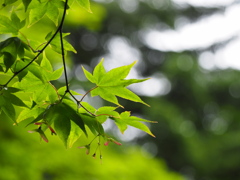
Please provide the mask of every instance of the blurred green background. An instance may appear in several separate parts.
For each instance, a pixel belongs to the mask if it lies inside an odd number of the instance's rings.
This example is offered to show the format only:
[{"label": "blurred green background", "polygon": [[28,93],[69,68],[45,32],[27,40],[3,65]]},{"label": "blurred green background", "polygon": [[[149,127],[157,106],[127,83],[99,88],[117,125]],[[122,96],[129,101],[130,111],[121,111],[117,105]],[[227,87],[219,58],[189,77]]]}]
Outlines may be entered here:
[{"label": "blurred green background", "polygon": [[[239,37],[240,25],[237,19],[240,15],[239,5],[238,1],[230,0],[215,1],[172,0],[96,0],[91,2],[93,14],[89,14],[82,9],[77,7],[68,14],[65,25],[65,32],[71,32],[69,39],[78,52],[77,54],[69,54],[68,71],[70,79],[71,88],[79,92],[86,92],[91,86],[82,75],[81,64],[91,71],[101,58],[105,58],[104,62],[107,69],[132,63],[134,60],[138,60],[138,64],[131,72],[129,78],[143,78],[150,77],[151,79],[143,83],[129,88],[142,97],[145,102],[151,105],[151,109],[137,103],[121,100],[126,110],[130,110],[134,114],[159,123],[149,125],[156,138],[151,137],[131,127],[123,136],[109,121],[104,125],[108,133],[116,137],[124,145],[120,146],[111,143],[108,147],[102,147],[103,160],[95,159],[85,153],[85,149],[78,149],[77,147],[87,144],[90,140],[85,139],[77,142],[73,148],[66,150],[58,138],[50,135],[50,143],[40,142],[37,134],[29,134],[24,125],[14,126],[5,117],[1,116],[0,137],[0,180],[61,180],[73,180],[77,179],[92,180],[105,180],[109,179],[124,180],[217,180],[240,179],[240,134],[239,107],[240,103],[239,56],[240,42]],[[89,102],[98,107],[106,103],[98,98],[86,98]],[[58,55],[48,53],[56,69],[59,65]],[[42,22],[51,25],[50,21],[46,18],[34,25],[37,33]],[[64,80],[60,79],[55,85],[64,85]],[[35,34],[31,31],[30,36]]]}]

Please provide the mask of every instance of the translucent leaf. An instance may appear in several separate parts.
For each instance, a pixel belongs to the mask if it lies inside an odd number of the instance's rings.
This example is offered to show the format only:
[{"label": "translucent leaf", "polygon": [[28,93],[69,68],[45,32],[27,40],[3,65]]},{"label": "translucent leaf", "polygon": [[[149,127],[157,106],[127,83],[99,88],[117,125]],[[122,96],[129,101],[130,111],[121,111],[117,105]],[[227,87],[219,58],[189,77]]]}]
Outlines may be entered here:
[{"label": "translucent leaf", "polygon": [[80,6],[87,10],[88,12],[92,13],[90,6],[90,4],[89,0],[76,0]]},{"label": "translucent leaf", "polygon": [[[43,108],[40,108],[36,106],[37,107],[31,108],[33,109],[24,108],[23,112],[22,110],[21,112],[17,118],[16,121],[18,123],[30,118],[35,118],[39,116],[44,110]],[[38,119],[36,122],[39,121]]]},{"label": "translucent leaf", "polygon": [[5,17],[7,16],[0,15],[0,23],[1,21],[0,26],[0,34],[4,34],[9,33],[18,34],[18,30],[9,18]]},{"label": "translucent leaf", "polygon": [[98,65],[94,68],[93,72],[93,76],[96,81],[97,85],[99,83],[106,73],[106,71],[103,65],[104,59],[101,59],[101,60]]},{"label": "translucent leaf", "polygon": [[72,121],[71,122],[71,130],[69,136],[68,135],[67,146],[69,148],[71,148],[73,145],[79,138],[82,134],[82,131],[80,131],[78,125]]},{"label": "translucent leaf", "polygon": [[[35,102],[39,103],[43,103],[47,101],[50,101],[51,103],[55,103],[55,101],[57,101],[59,97],[58,98],[57,90],[52,86],[50,82],[45,81],[43,82],[38,78],[35,76],[30,72],[28,72],[28,74],[23,78],[21,82],[15,83],[15,87],[22,89],[25,93],[26,92],[32,93],[32,98]],[[29,83],[30,82],[32,83]]]},{"label": "translucent leaf", "polygon": [[[93,114],[95,114],[96,110],[95,108],[86,102],[82,102],[81,105],[85,107],[83,108],[82,106],[79,110],[81,116],[85,124],[86,124],[93,134],[97,135],[98,134],[104,134],[104,130],[101,124],[95,116],[93,116],[90,114],[88,113],[91,112]],[[85,110],[87,109],[88,111]]]},{"label": "translucent leaf", "polygon": [[112,117],[119,118],[119,113],[115,111],[114,110],[118,107],[104,106],[102,107],[101,107],[97,110],[96,115],[97,115],[97,119],[101,124],[105,122],[106,121],[108,117]]},{"label": "translucent leaf", "polygon": [[[51,42],[50,45],[51,48],[56,52],[60,54],[62,54],[61,49],[60,37],[59,33],[58,33]],[[67,40],[63,39],[64,49],[67,53],[67,51],[71,51],[75,53],[76,53],[76,50],[74,48]],[[52,36],[52,33],[50,33],[46,36],[45,40],[46,39],[48,42]],[[64,37],[70,34],[71,33],[63,33],[63,37]]]},{"label": "translucent leaf", "polygon": [[21,21],[20,19],[15,12],[12,12],[11,15],[11,20],[14,25],[14,27],[18,30],[19,30],[24,27],[25,23],[25,21]]},{"label": "translucent leaf", "polygon": [[[136,60],[135,62],[131,64],[126,66],[122,66],[117,68],[115,68],[106,73],[102,77],[100,81],[99,80],[97,86],[112,86],[118,83],[119,81],[117,80],[121,80],[125,78],[126,78],[126,77],[129,73],[131,69],[134,65],[135,63],[136,65]],[[100,76],[103,74],[98,74],[98,76]],[[115,79],[115,82],[112,80]]]},{"label": "translucent leaf", "polygon": [[147,126],[141,122],[144,122],[157,123],[153,121],[149,121],[135,116],[130,116],[130,112],[126,111],[120,114],[120,118],[111,118],[114,119],[116,124],[122,133],[126,130],[128,125],[132,126],[145,132],[154,137],[155,137]]},{"label": "translucent leaf", "polygon": [[48,18],[54,22],[56,26],[58,25],[59,13],[58,7],[56,6],[54,1],[52,0],[53,1],[49,1],[48,6],[48,8],[46,14],[48,17]]},{"label": "translucent leaf", "polygon": [[90,82],[95,83],[95,80],[92,74],[89,72],[82,66],[83,71],[86,77]]},{"label": "translucent leaf", "polygon": [[[65,87],[67,86],[64,86],[58,89],[58,94],[61,96],[65,95],[65,99],[67,97],[69,100],[70,98],[71,97],[69,93],[65,94],[67,88]],[[80,94],[79,93],[72,90],[70,90],[71,94],[74,95],[82,95]]]},{"label": "translucent leaf", "polygon": [[[46,79],[44,71],[37,63],[34,62],[30,64],[27,68],[23,70],[24,76],[26,75],[29,70],[34,76],[35,76],[41,80],[43,82],[47,81],[47,77]],[[16,63],[14,67],[14,72],[17,72],[22,69],[27,65],[29,64],[31,60],[30,59],[26,59],[24,60],[20,60],[16,61]],[[18,75],[20,75],[20,79],[22,79],[23,78],[21,73]]]},{"label": "translucent leaf", "polygon": [[100,87],[95,88],[92,92],[91,90],[91,95],[94,96],[99,96],[103,99],[107,101],[111,102],[119,106],[121,106],[118,102],[118,100],[114,93],[115,92],[110,92],[108,91],[108,87],[104,88],[105,87]]},{"label": "translucent leaf", "polygon": [[92,74],[83,68],[84,73],[85,75],[91,82],[96,84],[96,88],[91,91],[91,95],[94,96],[99,96],[103,99],[107,101],[111,102],[119,106],[121,106],[118,102],[117,96],[126,99],[131,100],[129,101],[139,102],[148,106],[145,102],[141,100],[141,98],[128,89],[126,89],[126,86],[130,85],[130,84],[142,82],[148,79],[142,79],[140,80],[136,79],[132,79],[128,80],[124,79],[129,73],[132,67],[135,65],[136,61],[129,65],[123,66],[116,68],[113,69],[108,72],[106,72],[104,67],[103,64],[103,60],[101,60],[99,64],[95,67]]},{"label": "translucent leaf", "polygon": [[54,71],[53,70],[52,66],[50,62],[46,57],[44,54],[43,60],[42,58],[41,64],[40,64],[43,69],[45,69],[45,71],[50,72]]},{"label": "translucent leaf", "polygon": [[42,3],[38,1],[32,1],[33,2],[31,4],[32,8],[29,14],[29,26],[31,26],[36,23],[43,18],[47,11],[47,5],[46,3]]},{"label": "translucent leaf", "polygon": [[58,69],[54,71],[53,70],[52,66],[49,60],[45,57],[42,59],[41,66],[40,64],[41,68],[45,69],[44,70],[44,74],[47,80],[47,81],[51,81],[59,79],[62,75],[63,71],[63,67]]}]

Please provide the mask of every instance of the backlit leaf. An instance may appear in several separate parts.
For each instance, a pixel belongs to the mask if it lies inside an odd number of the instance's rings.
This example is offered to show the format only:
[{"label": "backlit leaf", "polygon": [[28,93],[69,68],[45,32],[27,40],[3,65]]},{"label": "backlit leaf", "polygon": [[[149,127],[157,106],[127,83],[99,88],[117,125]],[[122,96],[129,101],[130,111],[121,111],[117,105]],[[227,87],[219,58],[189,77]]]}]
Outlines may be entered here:
[{"label": "backlit leaf", "polygon": [[116,124],[122,133],[126,130],[128,125],[132,126],[141,130],[145,132],[154,137],[155,137],[150,130],[146,125],[141,122],[157,123],[155,122],[146,120],[135,116],[131,116],[130,113],[131,112],[126,111],[122,113],[121,113],[119,118],[113,118]]},{"label": "backlit leaf", "polygon": [[93,71],[93,74],[89,73],[86,69],[83,68],[84,73],[89,80],[93,83],[96,84],[96,88],[91,91],[91,95],[94,96],[99,96],[103,99],[107,101],[111,102],[117,105],[121,106],[118,102],[117,96],[126,99],[136,102],[139,102],[148,106],[148,104],[147,104],[141,100],[141,98],[125,87],[127,86],[134,83],[138,83],[146,80],[148,79],[143,79],[139,80],[135,79],[124,79],[129,73],[131,69],[135,64],[137,62],[133,62],[132,64],[115,68],[111,70],[108,72],[105,71],[103,64],[103,60],[102,59],[98,65],[97,65]]},{"label": "backlit leaf", "polygon": [[32,1],[31,4],[31,10],[29,14],[29,26],[31,26],[36,23],[43,18],[47,11],[47,3],[43,2],[45,3],[37,1]]},{"label": "backlit leaf", "polygon": [[0,15],[0,23],[1,21],[0,26],[0,34],[10,33],[17,34],[18,34],[18,30],[14,25],[11,20],[7,17],[2,15]]},{"label": "backlit leaf", "polygon": [[[50,45],[51,48],[56,52],[60,54],[62,54],[61,50],[60,37],[59,33],[58,33],[51,42]],[[76,53],[76,50],[74,48],[67,40],[63,39],[64,49],[67,53],[67,51],[71,51],[75,53]],[[52,36],[52,33],[49,33],[46,37],[45,39],[48,41]],[[63,33],[63,37],[64,37],[70,34],[71,33]]]},{"label": "backlit leaf", "polygon": [[87,10],[87,11],[91,13],[92,12],[90,7],[90,3],[89,0],[76,0],[80,6]]}]

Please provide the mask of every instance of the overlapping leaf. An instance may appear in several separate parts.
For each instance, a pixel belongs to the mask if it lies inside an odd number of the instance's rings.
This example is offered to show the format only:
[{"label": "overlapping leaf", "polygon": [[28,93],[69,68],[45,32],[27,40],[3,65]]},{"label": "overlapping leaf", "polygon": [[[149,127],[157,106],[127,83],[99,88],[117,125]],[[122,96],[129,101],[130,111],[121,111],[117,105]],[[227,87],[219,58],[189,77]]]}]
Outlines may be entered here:
[{"label": "overlapping leaf", "polygon": [[12,38],[9,38],[4,41],[0,42],[0,57],[3,56],[4,62],[5,68],[6,66],[6,71],[13,65],[17,58],[18,57],[22,58],[24,57],[25,49],[28,49],[28,46],[22,42],[19,38],[15,37],[10,37]]},{"label": "overlapping leaf", "polygon": [[25,108],[21,111],[16,120],[17,123],[19,123],[27,119],[32,119],[37,117],[44,112],[45,109],[43,108],[41,108],[37,106],[34,107],[30,109],[29,108]]},{"label": "overlapping leaf", "polygon": [[83,66],[83,69],[84,73],[88,80],[93,83],[97,85],[95,89],[91,91],[91,95],[94,96],[98,96],[98,95],[102,98],[108,101],[118,105],[121,106],[118,102],[118,100],[116,96],[136,102],[139,102],[148,105],[140,99],[141,98],[125,87],[127,86],[134,83],[138,83],[146,80],[148,79],[124,79],[129,73],[129,72],[136,62],[133,63],[129,65],[123,66],[113,69],[108,72],[105,71],[103,64],[103,59],[95,68],[92,74],[85,69]]},{"label": "overlapping leaf", "polygon": [[[52,70],[52,67],[49,61],[45,58],[43,58],[43,59],[40,66],[38,64],[34,63],[33,63],[28,67],[21,73],[24,73],[24,77],[21,82],[16,83],[14,86],[19,88],[23,90],[25,92],[32,93],[32,97],[34,101],[38,103],[42,103],[46,101],[51,101],[49,102],[53,103],[59,99],[56,88],[49,82],[57,79],[62,75],[63,69],[61,68],[55,71]],[[19,66],[19,65],[24,62],[20,62],[15,66],[20,68],[23,66]]]},{"label": "overlapping leaf", "polygon": [[50,18],[49,19],[53,21],[56,25],[58,24],[59,14],[59,9],[63,9],[64,7],[64,2],[59,0],[54,0],[42,2],[40,1],[33,1],[29,2],[29,0],[25,0],[25,9],[27,8],[31,9],[29,15],[29,26],[31,26],[36,23],[40,20],[46,15]]},{"label": "overlapping leaf", "polygon": [[15,122],[16,122],[16,112],[15,110],[14,105],[16,106],[27,107],[23,101],[13,93],[15,93],[21,90],[19,89],[10,87],[8,88],[2,88],[0,92],[0,112],[4,112],[7,116]]},{"label": "overlapping leaf", "polygon": [[66,103],[62,103],[56,106],[54,110],[49,117],[51,118],[51,121],[54,121],[54,126],[56,131],[60,138],[64,143],[67,148],[72,146],[75,141],[81,136],[81,135],[83,131],[86,135],[87,133],[85,129],[84,123],[81,117],[76,111],[76,109],[74,109],[69,105],[69,101],[66,105]]},{"label": "overlapping leaf", "polygon": [[87,136],[87,133],[85,127],[85,123],[84,123],[82,118],[78,112],[76,110],[76,105],[73,101],[69,100],[62,100],[64,101],[58,104],[50,105],[46,110],[33,120],[30,124],[36,123],[37,122],[42,121],[46,122],[46,124],[50,125],[54,124],[54,127],[59,137],[67,148],[70,148],[74,143],[84,132]]},{"label": "overlapping leaf", "polygon": [[[97,86],[91,90],[91,96],[100,96],[101,98],[117,105],[116,107],[106,106],[96,109],[87,103],[82,101],[72,100],[72,96],[79,94],[64,87],[57,90],[50,82],[57,79],[62,75],[63,68],[54,71],[50,62],[45,56],[44,53],[40,52],[41,62],[31,62],[34,60],[25,56],[25,52],[28,46],[16,37],[12,37],[0,43],[0,55],[1,59],[0,70],[1,74],[10,76],[11,83],[12,87],[0,87],[0,113],[3,113],[15,122],[18,123],[27,119],[33,121],[29,124],[35,123],[40,127],[33,132],[38,132],[47,142],[47,138],[44,133],[45,127],[53,127],[64,144],[67,148],[71,147],[82,134],[87,135],[87,128],[95,135],[104,135],[104,130],[102,125],[109,117],[114,121],[122,133],[126,130],[128,125],[132,126],[154,136],[149,129],[143,122],[152,122],[147,120],[132,116],[127,111],[120,114],[116,111],[117,107],[121,106],[118,101],[118,97],[148,105],[135,94],[126,87],[132,84],[144,81],[148,79],[125,79],[136,62],[129,65],[116,68],[106,72],[102,61],[96,66],[92,74],[83,68],[84,73],[89,81]],[[28,22],[29,27],[33,25],[46,16],[57,25],[59,20],[60,10],[64,8],[66,0],[22,0],[22,7],[29,16]],[[21,20],[13,10],[10,17],[0,15],[0,34],[11,33],[15,36],[19,34],[19,30],[25,26],[25,20]],[[49,46],[56,52],[62,54],[59,32],[50,43]],[[75,1],[82,7],[91,13],[89,0],[68,0],[70,5]],[[64,51],[70,51],[77,53],[73,46],[63,38]],[[3,0],[5,5],[12,4],[18,0]],[[48,41],[52,38],[53,33],[48,33],[45,39]],[[62,33],[64,38],[70,33]],[[18,95],[20,90],[23,96]],[[20,35],[27,39],[25,35]],[[1,78],[2,82],[6,81]],[[21,107],[16,110],[17,106]],[[6,84],[10,86],[10,82]]]},{"label": "overlapping leaf", "polygon": [[2,2],[4,3],[0,5],[5,6],[6,6],[11,4],[17,1],[18,0],[5,0]]},{"label": "overlapping leaf", "polygon": [[90,7],[90,3],[89,0],[76,0],[78,4],[89,12],[91,13],[92,12]]},{"label": "overlapping leaf", "polygon": [[141,130],[145,132],[154,137],[155,137],[150,130],[146,125],[141,122],[145,122],[154,123],[156,122],[146,120],[135,116],[131,116],[130,113],[131,112],[126,111],[122,113],[121,113],[119,117],[120,118],[113,118],[116,124],[122,133],[126,130],[128,125],[132,126]]},{"label": "overlapping leaf", "polygon": [[8,17],[1,15],[0,16],[0,34],[9,33],[13,33],[11,34],[17,35],[20,29],[24,27],[25,23],[25,20],[23,20],[21,21],[18,16],[17,16],[15,12],[12,12],[11,17],[11,19],[8,18]]},{"label": "overlapping leaf", "polygon": [[[58,33],[51,42],[50,45],[51,48],[56,52],[60,54],[62,54],[61,48],[60,37],[59,33]],[[64,49],[64,51],[71,51],[75,53],[76,53],[76,50],[74,48],[67,40],[63,39]],[[52,35],[51,31],[46,37],[47,38],[45,38],[48,42],[52,36]],[[63,37],[65,37],[71,33],[63,33],[63,35],[62,33]]]},{"label": "overlapping leaf", "polygon": [[[102,126],[99,122],[97,118],[89,114],[90,111],[93,115],[96,111],[96,109],[87,103],[86,102],[82,102],[81,105],[85,108],[80,108],[79,111],[80,114],[85,123],[91,131],[92,133],[96,135],[99,134],[103,135],[104,134],[104,130]],[[88,111],[85,110],[87,109]]]},{"label": "overlapping leaf", "polygon": [[106,106],[102,106],[104,107],[100,107],[96,112],[97,119],[100,123],[104,123],[107,119],[109,117],[115,118],[119,118],[120,117],[118,112],[117,112],[114,110],[118,107]]}]

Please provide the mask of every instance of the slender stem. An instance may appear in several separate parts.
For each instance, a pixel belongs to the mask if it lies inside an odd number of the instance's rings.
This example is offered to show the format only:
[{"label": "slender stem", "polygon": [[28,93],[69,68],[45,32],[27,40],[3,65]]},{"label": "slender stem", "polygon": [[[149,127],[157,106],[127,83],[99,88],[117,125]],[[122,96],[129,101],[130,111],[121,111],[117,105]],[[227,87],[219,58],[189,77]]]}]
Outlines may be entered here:
[{"label": "slender stem", "polygon": [[26,41],[27,46],[34,52],[38,52],[34,50],[31,46],[28,40],[24,34],[20,31],[18,31],[23,37]]},{"label": "slender stem", "polygon": [[79,105],[90,114],[91,114],[91,115],[96,117],[96,115],[88,110],[88,109],[81,104],[81,103],[87,94],[91,92],[93,90],[97,88],[99,86],[97,86],[91,89],[83,95],[83,97],[79,100],[77,100],[70,92],[71,95],[75,100],[78,104]]},{"label": "slender stem", "polygon": [[6,82],[8,83],[4,83],[6,84],[2,86],[7,86],[13,79],[15,77],[20,73],[23,71],[35,61],[42,53],[48,46],[50,44],[57,34],[62,28],[66,13],[67,8],[68,0],[66,0],[65,3],[63,15],[59,26],[55,32],[50,39],[41,50],[39,50],[37,55],[24,67],[20,70],[14,73],[14,75]]},{"label": "slender stem", "polygon": [[95,117],[96,117],[96,115],[88,110],[88,109],[81,104],[82,103],[78,101],[78,105],[79,105],[90,114]]},{"label": "slender stem", "polygon": [[65,80],[66,85],[67,89],[66,92],[69,92],[69,88],[68,81],[67,72],[65,58],[64,45],[63,41],[63,37],[62,33],[63,34],[62,30],[63,28],[63,24],[65,19],[67,6],[68,2],[68,0],[66,0],[63,14],[59,29],[60,37],[61,46],[62,58],[64,70]]},{"label": "slender stem", "polygon": [[67,87],[66,92],[69,92],[69,87],[68,82],[67,71],[65,57],[64,45],[63,41],[62,28],[61,26],[59,33],[60,33],[61,50],[62,54],[62,59],[64,70],[65,81],[66,87],[66,89]]},{"label": "slender stem", "polygon": [[93,90],[97,88],[99,86],[95,86],[95,87],[86,92],[83,96],[79,101],[80,102],[82,102],[86,95],[89,93]]}]

